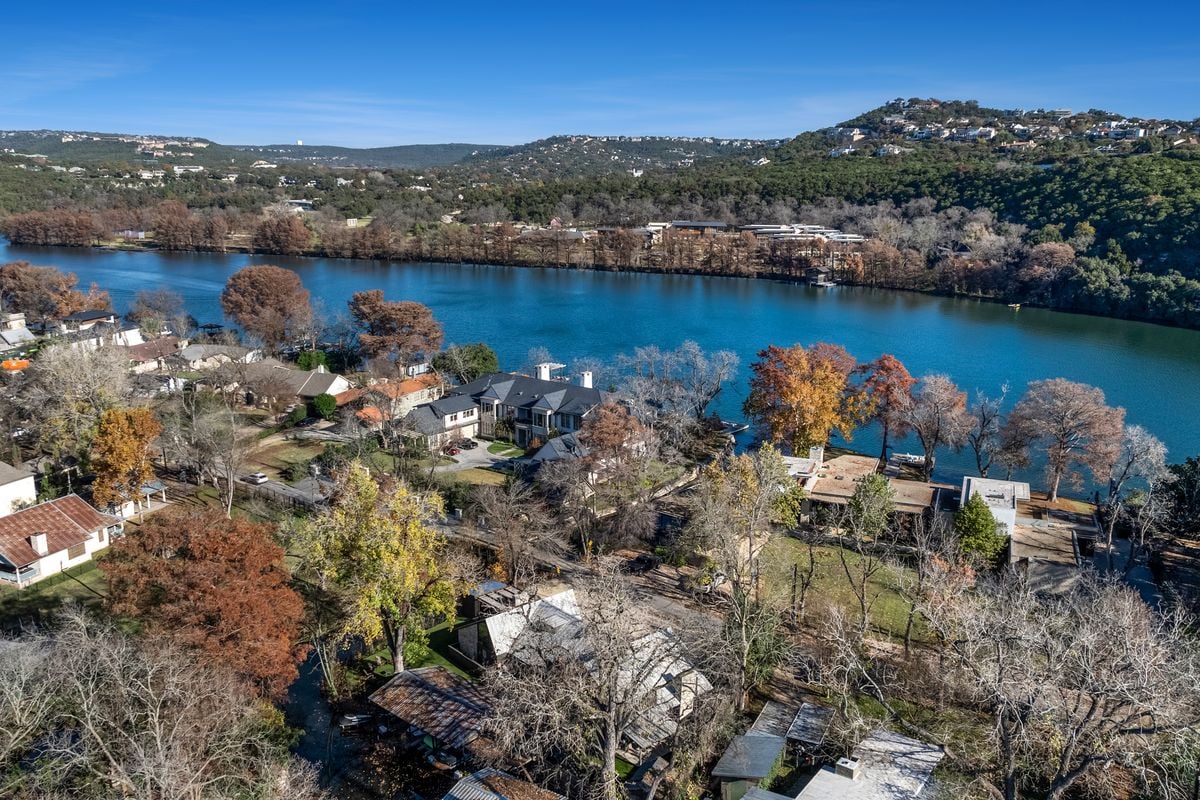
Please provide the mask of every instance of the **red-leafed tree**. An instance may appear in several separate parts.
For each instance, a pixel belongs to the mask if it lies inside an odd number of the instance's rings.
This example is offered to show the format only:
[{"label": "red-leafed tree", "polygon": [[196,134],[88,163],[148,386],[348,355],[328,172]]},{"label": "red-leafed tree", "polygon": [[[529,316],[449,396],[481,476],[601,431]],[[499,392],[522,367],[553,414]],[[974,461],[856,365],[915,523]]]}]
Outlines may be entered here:
[{"label": "red-leafed tree", "polygon": [[890,435],[903,436],[908,430],[908,423],[903,413],[911,399],[912,388],[916,382],[904,365],[891,354],[883,354],[878,358],[860,367],[858,371],[863,377],[862,386],[872,400],[874,419],[879,422],[882,434],[881,459],[886,461]]},{"label": "red-leafed tree", "polygon": [[383,357],[401,364],[412,356],[421,354],[431,357],[440,348],[443,341],[443,328],[426,305],[411,301],[386,301],[381,289],[355,292],[348,304],[351,315],[360,328],[359,343],[364,353],[371,358]]},{"label": "red-leafed tree", "polygon": [[86,294],[76,288],[78,280],[74,273],[64,273],[53,266],[36,266],[23,261],[0,265],[0,303],[5,311],[20,311],[25,313],[28,323],[41,323],[86,309],[107,310],[111,308],[111,301],[107,292],[101,291],[94,283]]},{"label": "red-leafed tree", "polygon": [[288,584],[289,575],[283,564],[283,549],[273,541],[271,526],[227,517],[212,509],[179,509],[157,513],[138,529],[115,541],[102,565],[109,581],[109,604],[113,613],[137,618],[151,634],[164,635],[197,649],[213,662],[228,668],[262,695],[279,699],[297,675],[297,665],[306,653],[298,643],[304,603]]},{"label": "red-leafed tree", "polygon": [[226,315],[250,334],[259,338],[270,348],[275,348],[285,342],[298,336],[311,322],[313,314],[309,292],[294,271],[271,265],[247,266],[231,276],[221,294],[221,304]]}]

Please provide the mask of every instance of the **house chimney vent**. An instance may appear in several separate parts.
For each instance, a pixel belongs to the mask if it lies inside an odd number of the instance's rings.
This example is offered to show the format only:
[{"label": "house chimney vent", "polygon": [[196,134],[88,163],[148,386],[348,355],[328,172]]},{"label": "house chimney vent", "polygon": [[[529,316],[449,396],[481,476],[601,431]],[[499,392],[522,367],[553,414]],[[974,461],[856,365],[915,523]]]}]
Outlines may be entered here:
[{"label": "house chimney vent", "polygon": [[549,380],[551,373],[551,365],[548,363],[540,363],[535,366],[537,378],[541,380]]},{"label": "house chimney vent", "polygon": [[861,771],[859,759],[852,757],[842,757],[836,763],[835,770],[837,775],[853,780],[857,780]]},{"label": "house chimney vent", "polygon": [[29,541],[32,548],[39,556],[49,555],[47,534],[43,532],[41,533],[30,534]]},{"label": "house chimney vent", "polygon": [[593,388],[593,373],[590,371],[583,371],[581,374],[581,386],[585,388]]},{"label": "house chimney vent", "polygon": [[824,463],[824,445],[818,445],[809,448],[809,458],[813,460],[818,466]]}]

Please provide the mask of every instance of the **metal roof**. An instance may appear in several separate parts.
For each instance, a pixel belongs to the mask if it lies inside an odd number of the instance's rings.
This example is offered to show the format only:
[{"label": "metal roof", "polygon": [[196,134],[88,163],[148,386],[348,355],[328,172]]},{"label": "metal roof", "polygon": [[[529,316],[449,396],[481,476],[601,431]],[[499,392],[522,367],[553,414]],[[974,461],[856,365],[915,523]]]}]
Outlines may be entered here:
[{"label": "metal roof", "polygon": [[758,780],[770,774],[786,743],[783,737],[766,734],[748,734],[734,738],[718,762],[712,773],[714,777],[730,779],[747,779]]}]

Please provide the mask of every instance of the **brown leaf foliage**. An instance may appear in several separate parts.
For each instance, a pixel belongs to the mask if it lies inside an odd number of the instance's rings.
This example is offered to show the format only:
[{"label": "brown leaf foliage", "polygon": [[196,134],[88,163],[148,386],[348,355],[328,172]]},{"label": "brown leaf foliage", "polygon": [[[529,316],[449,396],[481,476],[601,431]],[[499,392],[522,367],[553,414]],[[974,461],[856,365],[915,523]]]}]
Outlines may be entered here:
[{"label": "brown leaf foliage", "polygon": [[303,601],[289,585],[289,575],[282,562],[284,550],[273,541],[271,526],[227,517],[212,509],[174,509],[151,516],[144,525],[115,541],[101,567],[109,578],[109,601],[111,612],[139,619],[151,633],[163,634],[197,649],[214,663],[224,665],[262,695],[279,699],[295,678],[306,649],[299,645]]}]

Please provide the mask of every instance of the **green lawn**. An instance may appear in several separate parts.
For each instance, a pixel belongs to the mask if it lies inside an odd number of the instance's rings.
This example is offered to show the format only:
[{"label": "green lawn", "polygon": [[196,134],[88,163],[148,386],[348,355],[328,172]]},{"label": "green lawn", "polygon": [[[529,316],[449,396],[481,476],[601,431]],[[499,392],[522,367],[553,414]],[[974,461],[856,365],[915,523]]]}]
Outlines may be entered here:
[{"label": "green lawn", "polygon": [[[441,666],[456,674],[469,680],[471,676],[451,661],[448,657],[448,648],[457,642],[456,626],[466,620],[454,620],[454,630],[450,621],[444,622],[429,630],[429,648],[424,657],[410,661],[406,666],[410,668],[429,666]],[[389,677],[394,674],[392,667],[390,653],[386,647],[382,647],[367,656],[367,660],[378,662],[378,666],[372,672],[379,677]]]},{"label": "green lawn", "polygon": [[519,457],[524,455],[524,451],[508,442],[500,441],[494,441],[487,445],[487,449],[490,454],[505,457]]},{"label": "green lawn", "polygon": [[466,483],[477,485],[504,485],[507,476],[504,473],[494,470],[479,468],[469,468],[469,469],[453,472],[453,477],[457,480]]},{"label": "green lawn", "polygon": [[[809,591],[806,606],[809,615],[822,604],[832,603],[849,609],[853,616],[859,612],[858,600],[845,574],[836,546],[820,545],[815,548],[817,567],[812,585]],[[896,590],[896,576],[892,568],[883,568],[868,581],[868,595],[875,598],[872,610],[872,625],[878,632],[895,639],[902,639],[910,605]],[[762,573],[770,591],[777,592],[786,602],[790,602],[792,564],[798,564],[801,576],[808,570],[808,552],[805,544],[792,537],[777,536],[768,543],[762,554],[763,566]],[[919,616],[914,624],[914,638],[921,639],[926,632]],[[846,555],[853,575],[858,555],[847,551]]]},{"label": "green lawn", "polygon": [[42,621],[68,603],[78,603],[90,608],[99,608],[107,597],[105,577],[94,560],[72,568],[65,573],[48,578],[30,587],[20,590],[8,585],[0,585],[0,621],[6,623],[33,620]]}]

